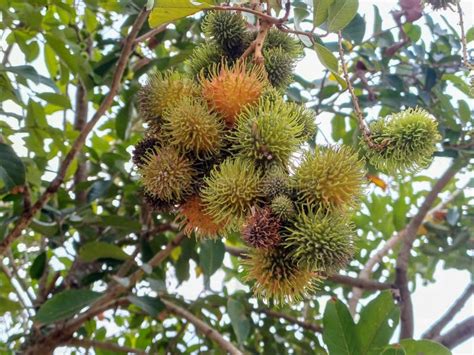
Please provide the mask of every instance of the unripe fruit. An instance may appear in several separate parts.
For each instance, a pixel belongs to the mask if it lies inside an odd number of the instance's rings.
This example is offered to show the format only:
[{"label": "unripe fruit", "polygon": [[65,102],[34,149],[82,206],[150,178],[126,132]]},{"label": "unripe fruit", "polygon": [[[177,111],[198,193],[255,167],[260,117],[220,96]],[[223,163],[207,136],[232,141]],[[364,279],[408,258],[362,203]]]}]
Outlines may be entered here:
[{"label": "unripe fruit", "polygon": [[280,48],[273,48],[271,49],[264,49],[263,52],[265,69],[267,73],[269,81],[272,86],[283,91],[291,84],[293,80],[294,60],[287,52]]},{"label": "unripe fruit", "polygon": [[190,58],[186,62],[187,66],[188,66],[193,77],[199,78],[200,74],[206,78],[207,78],[211,75],[213,67],[220,64],[224,60],[225,56],[223,52],[216,44],[211,42],[212,43],[205,43],[195,48]]},{"label": "unripe fruit", "polygon": [[272,213],[276,216],[282,221],[287,221],[293,217],[296,213],[294,205],[292,200],[288,196],[284,195],[279,195],[273,199],[271,203],[271,207]]},{"label": "unripe fruit", "polygon": [[290,179],[288,173],[282,168],[278,166],[273,166],[266,171],[261,184],[261,192],[264,197],[270,200],[280,195],[291,195],[291,190]]}]

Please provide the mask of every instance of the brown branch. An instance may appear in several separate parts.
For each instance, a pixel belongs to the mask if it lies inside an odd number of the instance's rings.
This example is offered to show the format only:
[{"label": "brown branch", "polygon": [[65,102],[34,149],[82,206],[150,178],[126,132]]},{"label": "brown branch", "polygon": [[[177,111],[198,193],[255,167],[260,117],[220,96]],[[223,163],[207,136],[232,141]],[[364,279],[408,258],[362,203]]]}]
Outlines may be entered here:
[{"label": "brown branch", "polygon": [[12,43],[8,45],[4,52],[4,53],[2,61],[2,65],[5,66],[7,65],[9,61],[9,57],[13,48],[14,43]]},{"label": "brown branch", "polygon": [[287,19],[283,18],[279,19],[269,15],[261,11],[255,10],[249,8],[234,6],[214,6],[209,10],[231,11],[245,12],[253,14],[259,18],[264,20],[272,24],[281,24],[287,21]]},{"label": "brown branch", "polygon": [[86,339],[80,339],[74,338],[62,344],[66,346],[79,347],[87,349],[92,348],[97,348],[111,351],[121,353],[127,353],[145,355],[148,353],[142,350],[132,348],[112,343]]},{"label": "brown branch", "polygon": [[421,336],[425,339],[433,339],[439,336],[441,332],[444,328],[454,317],[464,306],[467,301],[472,295],[474,291],[474,285],[472,282],[464,291],[461,296],[457,299],[445,314],[429,329]]},{"label": "brown branch", "polygon": [[462,46],[463,60],[463,64],[466,68],[471,69],[471,64],[469,63],[467,49],[467,43],[464,26],[463,13],[460,3],[460,1],[457,1],[457,8],[460,22],[459,23],[461,31],[461,40]]},{"label": "brown branch", "polygon": [[135,44],[137,44],[145,41],[149,39],[166,30],[166,29],[169,24],[170,23],[166,23],[154,29],[153,29],[146,33],[140,36],[135,39]]},{"label": "brown branch", "polygon": [[322,333],[323,328],[319,325],[305,321],[300,320],[295,317],[291,316],[287,314],[267,309],[257,309],[256,312],[262,313],[270,317],[283,319],[290,323],[299,325],[301,327],[308,330],[320,333]]},{"label": "brown branch", "polygon": [[133,25],[130,32],[125,41],[115,72],[109,92],[91,119],[85,126],[74,142],[71,149],[66,156],[59,168],[57,175],[52,181],[46,190],[32,207],[31,210],[23,214],[11,232],[4,238],[0,244],[0,255],[4,255],[6,251],[15,240],[21,236],[22,231],[28,227],[36,213],[39,212],[48,201],[57,191],[63,182],[68,169],[82,148],[89,134],[100,119],[108,110],[112,104],[117,93],[131,53],[134,49],[136,37],[147,17],[149,12],[145,10],[142,10]]},{"label": "brown branch", "polygon": [[410,293],[408,287],[408,279],[407,272],[411,249],[417,236],[417,232],[438,195],[464,165],[464,161],[454,161],[453,163],[440,178],[426,197],[423,203],[415,216],[411,220],[407,226],[401,250],[397,258],[396,267],[396,277],[395,284],[400,292],[401,326],[400,339],[413,338],[414,325],[413,322],[413,310]]},{"label": "brown branch", "polygon": [[197,330],[204,334],[206,337],[215,342],[219,345],[221,349],[232,355],[239,355],[243,354],[239,349],[234,346],[231,342],[227,340],[216,330],[204,322],[188,311],[173,303],[165,299],[161,299],[169,311],[170,311],[176,315],[185,319],[196,327]]},{"label": "brown branch", "polygon": [[434,339],[435,341],[439,342],[448,348],[452,349],[474,336],[474,316],[472,316],[454,326],[451,330],[444,334]]}]

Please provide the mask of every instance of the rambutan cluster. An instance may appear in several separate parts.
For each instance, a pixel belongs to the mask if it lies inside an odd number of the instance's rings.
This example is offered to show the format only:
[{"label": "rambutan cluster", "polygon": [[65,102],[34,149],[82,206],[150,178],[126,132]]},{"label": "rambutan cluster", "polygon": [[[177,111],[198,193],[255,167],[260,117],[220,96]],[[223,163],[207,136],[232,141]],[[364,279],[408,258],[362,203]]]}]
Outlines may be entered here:
[{"label": "rambutan cluster", "polygon": [[[211,12],[204,20],[203,31],[209,40],[196,48],[188,64],[188,75],[175,72],[151,75],[138,94],[139,111],[147,124],[146,137],[136,145],[133,160],[137,167],[143,187],[145,200],[153,207],[170,210],[176,213],[178,222],[186,233],[201,238],[224,237],[230,233],[239,232],[248,248],[248,256],[244,262],[244,279],[253,283],[256,296],[279,303],[298,301],[313,290],[323,275],[339,270],[349,261],[354,250],[353,229],[350,218],[362,193],[365,180],[365,164],[350,147],[319,146],[303,154],[304,143],[316,135],[314,112],[305,107],[285,101],[281,90],[290,83],[294,62],[302,53],[300,44],[287,34],[274,29],[270,29],[263,47],[264,64],[255,64],[251,57],[245,59],[239,58],[256,38],[240,14],[228,12]],[[391,154],[397,155],[400,148],[394,140]],[[414,146],[424,145],[423,137],[419,137]],[[391,131],[400,132],[399,128],[387,123]]]}]

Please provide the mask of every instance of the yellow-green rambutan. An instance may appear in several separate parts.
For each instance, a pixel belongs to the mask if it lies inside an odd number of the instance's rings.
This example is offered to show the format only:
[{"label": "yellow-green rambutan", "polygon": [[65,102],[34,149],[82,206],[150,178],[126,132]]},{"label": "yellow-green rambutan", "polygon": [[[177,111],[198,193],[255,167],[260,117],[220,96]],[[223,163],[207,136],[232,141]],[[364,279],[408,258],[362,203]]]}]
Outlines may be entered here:
[{"label": "yellow-green rambutan", "polygon": [[242,229],[242,239],[250,246],[257,248],[274,248],[281,240],[280,232],[281,224],[279,218],[276,217],[268,207],[264,208],[255,208],[247,218]]},{"label": "yellow-green rambutan", "polygon": [[197,78],[201,75],[207,78],[211,75],[213,67],[220,64],[225,57],[224,53],[215,43],[211,42],[209,43],[205,43],[198,46],[194,49],[192,54],[186,63],[193,77]]},{"label": "yellow-green rambutan", "polygon": [[208,38],[212,38],[217,44],[229,57],[234,58],[240,57],[249,43],[249,37],[246,30],[247,24],[244,18],[238,13],[233,13],[229,11],[209,11],[203,21],[202,28],[203,32]]},{"label": "yellow-green rambutan", "polygon": [[179,211],[177,217],[177,221],[187,235],[193,234],[193,231],[198,238],[215,238],[222,232],[225,227],[225,223],[217,223],[212,219],[210,215],[205,212],[205,208],[200,197],[196,195],[189,198],[179,207]]},{"label": "yellow-green rambutan", "polygon": [[249,68],[244,61],[239,61],[231,68],[227,62],[214,67],[211,75],[208,79],[203,75],[201,76],[202,92],[203,96],[212,107],[223,116],[227,126],[233,127],[237,116],[246,105],[252,105],[257,103],[267,83],[266,75],[263,66],[252,66]]},{"label": "yellow-green rambutan", "polygon": [[258,106],[246,107],[238,117],[235,130],[231,139],[233,143],[232,149],[237,152],[240,156],[254,160],[260,164],[271,164],[275,162],[279,164],[286,165],[292,153],[296,151],[302,141],[297,137],[300,137],[304,128],[299,124],[297,114],[290,106],[281,100],[274,102],[265,100],[261,100]]},{"label": "yellow-green rambutan", "polygon": [[293,180],[294,187],[298,195],[298,200],[312,208],[323,207],[327,209],[343,209],[354,206],[361,195],[365,181],[365,176],[364,163],[350,147],[330,147],[317,147],[314,152],[305,154],[303,160],[296,170]]},{"label": "yellow-green rambutan", "polygon": [[338,270],[346,265],[352,256],[354,251],[353,240],[354,229],[346,213],[310,212],[299,211],[295,219],[294,223],[285,229],[283,245],[288,249],[289,254],[299,267],[305,268],[316,271],[322,271],[330,273]]},{"label": "yellow-green rambutan", "polygon": [[285,90],[293,81],[293,74],[295,63],[293,58],[286,52],[280,48],[274,48],[270,49],[264,49],[263,53],[265,69],[270,83],[274,87],[281,90]]},{"label": "yellow-green rambutan", "polygon": [[390,174],[405,170],[412,171],[416,171],[429,165],[431,161],[432,155],[436,149],[436,144],[441,138],[438,132],[437,124],[436,120],[432,118],[428,112],[420,108],[411,108],[384,118],[380,118],[370,124],[371,138],[373,142],[382,148],[369,148],[364,141],[363,143],[365,155],[371,164],[381,171]]},{"label": "yellow-green rambutan", "polygon": [[185,96],[176,101],[173,106],[166,108],[163,114],[163,125],[165,137],[170,144],[179,148],[186,152],[192,152],[197,158],[204,158],[217,154],[222,146],[222,142],[224,125],[221,119],[217,114],[212,112],[207,105],[202,99]]},{"label": "yellow-green rambutan", "polygon": [[171,147],[165,147],[151,151],[147,151],[142,159],[143,163],[139,169],[139,173],[141,177],[141,181],[147,193],[157,199],[178,203],[185,197],[192,192],[193,182],[195,172],[192,166],[192,162],[182,154]]},{"label": "yellow-green rambutan", "polygon": [[316,121],[316,115],[314,110],[305,107],[305,106],[294,103],[289,103],[297,113],[297,120],[303,128],[303,130],[300,137],[302,141],[306,141],[314,137],[317,129],[315,119]]},{"label": "yellow-green rambutan", "polygon": [[261,200],[260,189],[261,178],[260,173],[256,168],[252,162],[240,158],[232,159],[228,158],[210,172],[210,176],[204,179],[205,184],[201,192],[201,196],[207,212],[217,223],[226,222],[240,223],[250,211],[252,206]]},{"label": "yellow-green rambutan", "polygon": [[318,279],[318,275],[316,272],[303,268],[298,267],[294,259],[289,256],[285,248],[278,246],[279,247],[268,249],[251,249],[248,257],[242,261],[245,270],[244,281],[255,281],[253,288],[254,293],[259,299],[279,305],[295,303],[312,294],[315,290]]},{"label": "yellow-green rambutan", "polygon": [[147,153],[156,154],[157,149],[159,149],[161,145],[160,140],[155,137],[150,136],[144,138],[137,143],[134,148],[132,155],[132,160],[135,165],[140,168],[146,161],[145,156],[146,158]]},{"label": "yellow-green rambutan", "polygon": [[261,193],[266,199],[271,200],[280,195],[291,195],[291,189],[290,178],[288,172],[279,166],[273,166],[266,170],[261,183]]},{"label": "yellow-green rambutan", "polygon": [[288,196],[284,195],[279,195],[274,198],[271,202],[270,208],[273,214],[278,217],[281,221],[285,222],[294,217],[296,212],[293,201]]},{"label": "yellow-green rambutan", "polygon": [[138,107],[140,114],[144,120],[151,124],[159,124],[164,110],[168,107],[174,105],[178,99],[184,96],[197,96],[199,90],[197,84],[191,79],[178,72],[166,72],[168,73],[155,72],[149,76],[148,80],[144,86],[138,91]]}]

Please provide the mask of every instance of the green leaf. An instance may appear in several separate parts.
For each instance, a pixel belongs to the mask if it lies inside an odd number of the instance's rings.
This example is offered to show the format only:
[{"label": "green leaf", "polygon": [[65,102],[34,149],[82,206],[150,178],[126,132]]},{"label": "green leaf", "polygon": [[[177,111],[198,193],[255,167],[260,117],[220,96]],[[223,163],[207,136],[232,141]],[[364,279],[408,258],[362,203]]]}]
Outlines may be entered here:
[{"label": "green leaf", "polygon": [[121,108],[117,114],[117,116],[115,122],[115,126],[117,134],[117,135],[120,139],[125,140],[126,136],[126,133],[129,125],[130,119],[132,112],[132,107],[133,106],[128,103],[123,107]]},{"label": "green leaf", "polygon": [[400,342],[400,346],[401,345],[405,351],[405,355],[452,355],[451,351],[442,345],[433,341],[429,340],[421,340],[405,339]]},{"label": "green leaf", "polygon": [[229,298],[227,304],[227,309],[231,322],[234,332],[236,335],[239,344],[243,344],[245,340],[248,336],[250,332],[250,322],[246,314],[245,306],[241,303],[233,298]]},{"label": "green leaf", "polygon": [[59,293],[55,295],[45,303],[43,305],[39,310],[36,316],[36,320],[40,323],[44,324],[48,324],[69,318],[73,316],[83,309],[91,304],[103,294],[85,289],[71,289]]},{"label": "green leaf", "polygon": [[474,41],[474,27],[473,27],[469,28],[469,29],[466,34],[466,39],[468,43],[472,41]]},{"label": "green leaf", "polygon": [[130,218],[122,216],[115,216],[105,215],[100,217],[101,219],[101,223],[104,225],[113,227],[117,229],[120,229],[129,231],[133,232],[134,231],[138,231],[142,228],[140,222],[134,220],[130,220]]},{"label": "green leaf", "polygon": [[34,279],[38,279],[42,276],[47,265],[47,257],[46,252],[42,252],[36,257],[31,266],[29,272],[31,278]]},{"label": "green leaf", "polygon": [[224,258],[225,250],[224,244],[219,240],[205,240],[201,245],[199,257],[200,263],[201,266],[205,275],[209,277],[215,273],[221,266]]},{"label": "green leaf", "polygon": [[80,248],[79,255],[81,260],[88,262],[94,261],[100,259],[107,258],[119,260],[127,260],[129,257],[121,248],[113,244],[106,243],[104,242],[94,241],[85,244]]},{"label": "green leaf", "polygon": [[363,17],[357,14],[349,24],[342,32],[342,36],[347,39],[351,41],[355,44],[360,44],[363,40],[365,34],[366,28],[366,23]]},{"label": "green leaf", "polygon": [[155,6],[149,17],[149,23],[150,27],[157,27],[163,24],[191,15],[204,9],[212,7],[211,0],[198,0],[200,1],[192,0],[156,0]]},{"label": "green leaf", "polygon": [[165,309],[165,305],[160,299],[156,297],[143,296],[139,297],[133,295],[128,297],[128,299],[131,303],[135,305],[153,317],[157,317],[159,313]]},{"label": "green leaf", "polygon": [[327,346],[330,354],[347,355],[361,354],[357,330],[353,320],[346,306],[342,302],[334,298],[327,303],[323,318],[323,326],[324,330],[323,335],[323,339]]},{"label": "green leaf", "polygon": [[358,0],[335,0],[329,9],[328,18],[328,32],[336,32],[343,29],[345,27],[350,23],[357,13],[358,7],[359,5]]},{"label": "green leaf", "polygon": [[41,93],[36,96],[56,106],[58,106],[62,108],[69,109],[71,108],[71,104],[69,99],[67,96],[59,94],[53,93]]},{"label": "green leaf", "polygon": [[318,58],[323,66],[330,70],[332,72],[337,74],[338,72],[338,61],[331,51],[322,45],[318,43],[315,43],[314,48],[318,57]]},{"label": "green leaf", "polygon": [[359,335],[362,354],[371,354],[375,355],[379,354],[381,348],[385,347],[390,340],[398,324],[399,318],[399,307],[394,303],[392,295],[390,291],[385,291],[380,293],[380,295],[369,303],[366,307],[364,307],[360,315],[360,319],[356,327]]},{"label": "green leaf", "polygon": [[20,304],[5,297],[1,296],[0,297],[0,316],[6,313],[6,312],[10,312],[15,311],[23,309],[22,308]]},{"label": "green leaf", "polygon": [[378,33],[382,31],[382,19],[380,15],[380,12],[377,6],[373,5],[374,11],[374,23],[373,34]]},{"label": "green leaf", "polygon": [[465,100],[458,100],[459,114],[459,116],[464,123],[468,123],[471,119],[471,111],[469,107],[469,106]]},{"label": "green leaf", "polygon": [[335,0],[313,0],[313,22],[314,26],[319,26],[326,21],[326,20],[328,16],[328,12],[329,8],[334,1]]},{"label": "green leaf", "polygon": [[94,32],[98,25],[98,22],[96,14],[91,10],[88,8],[85,9],[84,17],[84,21],[87,32],[91,33]]},{"label": "green leaf", "polygon": [[13,187],[25,184],[25,167],[20,159],[9,145],[0,142],[0,178],[3,182],[7,190],[10,191]]},{"label": "green leaf", "polygon": [[394,344],[385,348],[381,355],[406,355],[406,353],[404,349],[402,348],[400,344]]}]

